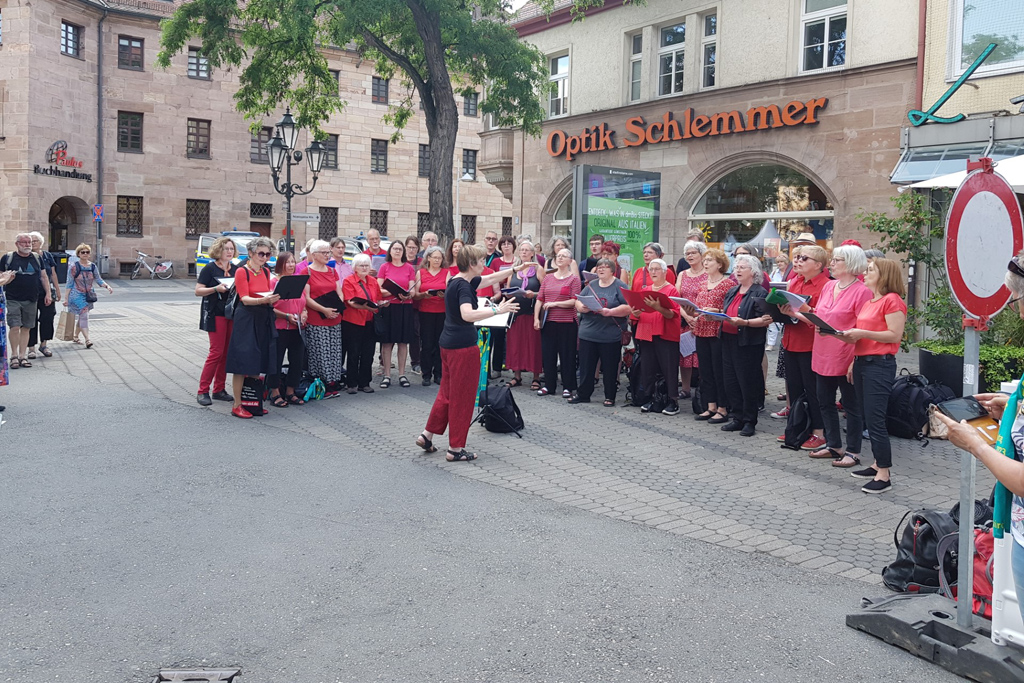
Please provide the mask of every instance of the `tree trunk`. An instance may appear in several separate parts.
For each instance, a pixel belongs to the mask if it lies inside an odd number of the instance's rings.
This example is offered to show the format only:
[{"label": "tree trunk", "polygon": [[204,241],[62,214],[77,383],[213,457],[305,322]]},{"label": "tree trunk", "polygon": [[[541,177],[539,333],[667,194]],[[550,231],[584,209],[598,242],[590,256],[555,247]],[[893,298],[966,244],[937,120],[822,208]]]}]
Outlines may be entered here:
[{"label": "tree trunk", "polygon": [[424,111],[429,141],[430,163],[428,190],[431,230],[437,234],[443,243],[454,238],[457,233],[453,218],[453,163],[459,122],[458,111],[442,44],[438,14],[427,11],[417,0],[407,0],[424,47],[424,54],[429,81],[420,93],[422,98],[426,89]]}]

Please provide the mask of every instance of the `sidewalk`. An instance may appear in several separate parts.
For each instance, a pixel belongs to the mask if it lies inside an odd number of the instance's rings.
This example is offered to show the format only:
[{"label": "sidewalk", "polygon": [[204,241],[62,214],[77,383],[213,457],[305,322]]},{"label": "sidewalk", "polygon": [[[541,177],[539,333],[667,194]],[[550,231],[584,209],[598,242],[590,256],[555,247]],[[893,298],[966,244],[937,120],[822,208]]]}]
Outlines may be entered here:
[{"label": "sidewalk", "polygon": [[[522,441],[513,435],[490,434],[475,424],[470,433],[470,448],[482,454],[474,464],[444,462],[445,437],[438,437],[439,454],[425,455],[412,443],[425,421],[437,387],[421,387],[415,375],[412,388],[402,389],[395,382],[390,389],[271,411],[260,423],[296,433],[310,434],[344,448],[361,447],[381,457],[400,458],[447,470],[455,475],[538,496],[594,512],[741,551],[766,553],[807,569],[879,585],[865,594],[884,593],[878,572],[894,559],[893,531],[906,510],[925,508],[949,509],[958,499],[959,451],[943,440],[926,445],[894,439],[893,491],[875,497],[860,492],[861,481],[803,453],[780,449],[775,440],[784,424],[766,416],[781,406],[773,399],[784,387],[774,375],[775,353],[769,353],[769,400],[754,438],[741,438],[692,419],[687,401],[678,417],[641,414],[637,408],[604,408],[600,402],[574,406],[555,396],[537,397],[525,387],[513,391],[526,423]],[[12,386],[4,390],[8,421],[17,421],[17,387],[42,367],[103,384],[121,384],[137,392],[223,415],[224,430],[231,434],[244,423],[230,416],[230,404],[216,402],[210,409],[194,403],[198,377],[207,349],[207,335],[198,329],[198,303],[181,289],[181,301],[136,304],[103,297],[91,318],[94,349],[63,342],[53,342],[54,358],[37,360],[35,369],[12,371]],[[978,466],[977,497],[986,497],[995,481],[982,466]],[[916,370],[916,354],[900,354],[898,365]],[[871,463],[868,444],[863,462]]]}]

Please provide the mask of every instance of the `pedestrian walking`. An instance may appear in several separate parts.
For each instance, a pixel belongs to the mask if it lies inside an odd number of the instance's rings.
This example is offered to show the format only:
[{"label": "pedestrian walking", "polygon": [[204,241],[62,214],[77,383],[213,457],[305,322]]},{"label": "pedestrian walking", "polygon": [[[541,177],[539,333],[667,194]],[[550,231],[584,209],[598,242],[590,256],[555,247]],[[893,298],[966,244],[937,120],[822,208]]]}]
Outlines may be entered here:
[{"label": "pedestrian walking", "polygon": [[11,346],[10,355],[10,368],[33,367],[27,357],[29,332],[37,325],[38,300],[41,293],[47,306],[53,301],[49,292],[50,282],[40,258],[32,253],[32,239],[29,233],[21,233],[16,236],[15,241],[16,250],[8,253],[0,258],[0,272],[11,271],[15,274],[6,287],[7,297],[7,321]]},{"label": "pedestrian walking", "polygon": [[48,348],[48,342],[54,338],[54,321],[56,314],[56,303],[61,301],[61,295],[56,268],[56,261],[50,252],[43,250],[44,238],[40,232],[31,232],[32,252],[42,259],[44,270],[48,274],[51,303],[45,304],[45,296],[46,292],[40,291],[37,301],[37,325],[31,329],[28,342],[29,347],[27,356],[30,360],[36,358],[36,346],[39,345],[39,353],[45,357],[52,357],[52,352]]},{"label": "pedestrian walking", "polygon": [[[8,350],[7,341],[8,337],[6,319],[6,307],[7,303],[5,293],[5,286],[13,280],[15,274],[11,271],[0,272],[0,386],[7,386],[9,382]],[[0,414],[5,410],[5,406],[0,406]]]},{"label": "pedestrian walking", "polygon": [[89,333],[89,312],[94,308],[97,297],[95,290],[96,285],[104,287],[109,293],[113,293],[113,288],[103,280],[95,263],[91,261],[92,251],[90,245],[80,244],[76,249],[77,262],[70,268],[68,278],[65,305],[76,319],[76,333],[73,339],[74,343],[80,343],[77,330],[81,331],[87,349],[93,346]]},{"label": "pedestrian walking", "polygon": [[233,401],[232,395],[226,391],[226,362],[233,321],[225,317],[225,306],[229,297],[238,266],[233,263],[236,252],[235,243],[228,237],[219,237],[210,247],[208,253],[211,259],[200,272],[195,289],[195,296],[202,297],[199,328],[207,332],[209,339],[209,351],[201,373],[196,402],[203,406],[212,405],[212,400]]}]

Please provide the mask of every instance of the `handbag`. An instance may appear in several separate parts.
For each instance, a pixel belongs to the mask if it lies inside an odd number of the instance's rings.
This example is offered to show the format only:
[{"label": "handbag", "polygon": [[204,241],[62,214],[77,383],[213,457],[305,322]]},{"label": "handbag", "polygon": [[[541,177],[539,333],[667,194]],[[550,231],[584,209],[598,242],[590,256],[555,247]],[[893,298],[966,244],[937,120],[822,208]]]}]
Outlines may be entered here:
[{"label": "handbag", "polygon": [[86,302],[90,303],[94,303],[98,301],[98,297],[94,290],[91,288],[85,292],[85,298]]},{"label": "handbag", "polygon": [[61,312],[55,334],[55,339],[62,341],[72,341],[76,330],[77,320],[75,316],[69,311],[66,310]]}]

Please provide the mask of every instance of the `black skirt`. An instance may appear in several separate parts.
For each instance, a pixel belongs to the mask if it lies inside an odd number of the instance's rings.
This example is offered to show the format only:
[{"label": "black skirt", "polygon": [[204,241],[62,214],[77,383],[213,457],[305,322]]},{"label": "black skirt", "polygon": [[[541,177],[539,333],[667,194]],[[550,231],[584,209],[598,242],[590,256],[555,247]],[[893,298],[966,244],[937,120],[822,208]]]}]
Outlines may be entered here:
[{"label": "black skirt", "polygon": [[273,308],[269,305],[245,306],[240,301],[234,310],[233,328],[226,359],[226,373],[254,376],[277,373],[276,362],[276,341],[277,333],[274,323]]},{"label": "black skirt", "polygon": [[413,343],[416,337],[415,330],[415,310],[412,304],[392,304],[382,309],[376,316],[375,325],[377,333],[377,340],[381,343]]}]

